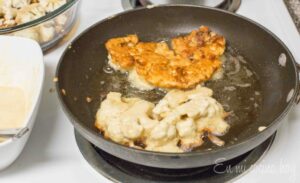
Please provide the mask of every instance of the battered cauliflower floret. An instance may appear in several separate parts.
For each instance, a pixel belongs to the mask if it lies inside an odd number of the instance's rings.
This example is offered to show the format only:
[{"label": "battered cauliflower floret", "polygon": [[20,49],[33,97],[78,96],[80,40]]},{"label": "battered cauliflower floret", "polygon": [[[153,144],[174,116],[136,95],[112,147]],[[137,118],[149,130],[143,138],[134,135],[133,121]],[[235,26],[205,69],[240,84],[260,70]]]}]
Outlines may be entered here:
[{"label": "battered cauliflower floret", "polygon": [[229,130],[229,126],[224,120],[226,114],[222,107],[216,100],[211,97],[213,93],[210,89],[204,87],[198,86],[195,90],[187,91],[174,90],[169,92],[158,104],[154,109],[153,112],[163,120],[161,121],[170,124],[176,124],[178,133],[181,138],[181,144],[182,148],[186,150],[195,148],[202,144],[202,137],[205,131],[206,132],[219,136],[223,135]]},{"label": "battered cauliflower floret", "polygon": [[187,137],[194,136],[196,132],[197,129],[196,124],[195,124],[193,119],[189,118],[187,118],[187,119],[179,121],[176,125],[176,127],[178,130],[178,135],[181,137]]},{"label": "battered cauliflower floret", "polygon": [[106,100],[104,100],[101,104],[100,108],[97,113],[96,120],[97,118],[96,124],[97,128],[104,131],[107,126],[106,121],[107,121],[113,118],[118,118],[119,115],[123,112],[128,109],[128,107],[131,103],[130,101],[134,102],[131,100],[126,103],[122,101],[120,92],[119,93],[112,92],[108,94]]},{"label": "battered cauliflower floret", "polygon": [[201,87],[201,85],[199,85],[193,90],[186,91],[178,90],[172,90],[166,94],[166,95],[156,106],[153,111],[154,113],[155,114],[161,117],[166,117],[167,114],[174,108],[183,103],[187,101],[198,97],[201,96],[211,97],[213,93],[214,92],[210,89],[205,87]]},{"label": "battered cauliflower floret", "polygon": [[202,137],[203,135],[202,133],[198,133],[196,123],[195,125],[194,119],[190,118],[188,118],[184,120],[180,120],[176,125],[176,128],[178,132],[178,134],[180,138],[180,146],[183,151],[190,151],[195,148],[201,146],[203,143]]},{"label": "battered cauliflower floret", "polygon": [[[176,129],[174,125],[166,123],[167,122],[161,122],[153,128],[149,137],[150,139],[159,141],[159,142],[163,143],[172,139],[176,136]],[[162,145],[164,144],[160,144],[158,145]]]},{"label": "battered cauliflower floret", "polygon": [[[100,108],[97,113],[95,126],[103,132],[105,137],[119,143],[133,147],[146,149],[151,151],[172,152],[181,152],[190,151],[202,145],[204,136],[208,133],[208,137],[217,145],[224,145],[223,141],[216,137],[224,135],[228,131],[229,126],[225,121],[226,114],[221,105],[216,100],[211,97],[213,93],[210,89],[199,86],[196,89],[187,91],[171,90],[156,106],[152,103],[138,98],[123,98],[120,93],[116,93],[112,92],[108,94],[106,99],[101,104]],[[139,147],[136,144],[137,141],[143,143],[143,147]]]},{"label": "battered cauliflower floret", "polygon": [[196,121],[197,125],[198,131],[207,131],[216,136],[221,136],[225,135],[225,133],[229,130],[229,126],[227,122],[221,118],[218,118],[212,117],[210,118],[200,118],[200,119]]},{"label": "battered cauliflower floret", "polygon": [[[112,92],[108,94],[108,95],[106,100],[102,102],[100,109],[97,113],[96,122],[96,127],[105,132],[105,136],[115,141],[119,142],[128,143],[132,141],[142,137],[142,133],[146,132],[150,130],[156,125],[156,121],[151,120],[148,115],[155,105],[146,101],[135,98],[121,98],[121,94]],[[117,127],[119,129],[113,129]],[[114,133],[118,131],[118,134]]]},{"label": "battered cauliflower floret", "polygon": [[65,0],[39,0],[39,2],[41,5],[42,6],[46,9],[46,12],[51,12],[57,9],[63,5],[66,4],[67,1]]},{"label": "battered cauliflower floret", "polygon": [[157,124],[152,130],[149,136],[145,139],[146,150],[154,151],[167,152],[182,152],[182,148],[181,150],[177,145],[179,140],[177,136],[176,126],[174,125],[163,122],[158,121]]},{"label": "battered cauliflower floret", "polygon": [[140,100],[136,102],[131,106],[122,114],[121,115],[121,119],[120,119],[122,124],[121,129],[122,127],[122,131],[125,137],[129,139],[135,140],[142,137],[142,134],[144,129],[141,123],[140,122],[140,118],[144,118],[147,117],[147,113],[150,112],[153,107],[153,104],[149,102],[142,100]]}]

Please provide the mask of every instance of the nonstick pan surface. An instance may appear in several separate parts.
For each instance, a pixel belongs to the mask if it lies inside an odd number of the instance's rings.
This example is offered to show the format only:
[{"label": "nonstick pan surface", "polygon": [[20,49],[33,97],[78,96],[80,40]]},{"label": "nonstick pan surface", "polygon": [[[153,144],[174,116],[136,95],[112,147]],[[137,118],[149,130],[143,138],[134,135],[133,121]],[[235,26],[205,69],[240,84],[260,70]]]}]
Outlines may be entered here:
[{"label": "nonstick pan surface", "polygon": [[[204,166],[231,159],[249,151],[263,142],[275,132],[281,122],[295,102],[298,91],[298,74],[295,61],[288,49],[275,35],[260,25],[244,17],[224,11],[212,8],[180,5],[166,5],[156,7],[131,10],[108,18],[95,24],[76,38],[64,53],[59,63],[56,76],[59,80],[56,85],[59,98],[65,112],[78,132],[95,145],[105,151],[115,156],[134,163],[155,167],[176,169],[198,167]],[[216,32],[224,36],[229,44],[240,52],[246,59],[259,78],[263,100],[256,119],[244,125],[242,121],[239,126],[232,126],[225,140],[233,140],[229,138],[235,136],[234,142],[228,143],[222,147],[214,147],[180,154],[152,152],[130,148],[105,139],[94,126],[96,112],[107,93],[103,92],[110,85],[114,85],[113,81],[107,85],[102,85],[102,73],[107,61],[107,52],[103,44],[110,38],[136,33],[144,41],[156,41],[169,39],[190,32],[202,25],[206,25]],[[278,63],[278,59],[281,54],[286,54],[287,61],[284,67]],[[267,128],[262,131],[257,130],[262,126]],[[91,98],[93,102],[86,102],[87,97]]]}]

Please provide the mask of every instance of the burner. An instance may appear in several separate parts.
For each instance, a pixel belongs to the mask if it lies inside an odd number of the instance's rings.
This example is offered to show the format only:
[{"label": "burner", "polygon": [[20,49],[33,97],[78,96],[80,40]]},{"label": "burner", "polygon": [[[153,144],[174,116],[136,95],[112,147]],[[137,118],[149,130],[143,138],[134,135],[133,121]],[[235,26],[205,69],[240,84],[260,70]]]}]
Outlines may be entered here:
[{"label": "burner", "polygon": [[151,183],[158,182],[163,183],[167,182],[198,183],[203,182],[207,183],[212,182],[226,182],[235,178],[247,172],[256,162],[262,158],[271,146],[276,135],[276,133],[266,141],[256,148],[243,155],[231,160],[215,165],[205,167],[188,169],[164,169],[148,167],[132,163],[113,156],[103,151],[96,147],[75,131],[75,136],[77,144],[83,156],[94,169],[107,178],[115,182],[136,183],[144,182],[145,183]]},{"label": "burner", "polygon": [[214,7],[234,12],[238,9],[241,3],[241,0],[217,0],[213,1],[209,0],[192,0],[188,1],[182,0],[122,0],[122,3],[123,7],[125,10],[132,9],[144,6],[152,5],[165,4],[187,4],[192,5],[205,6]]}]

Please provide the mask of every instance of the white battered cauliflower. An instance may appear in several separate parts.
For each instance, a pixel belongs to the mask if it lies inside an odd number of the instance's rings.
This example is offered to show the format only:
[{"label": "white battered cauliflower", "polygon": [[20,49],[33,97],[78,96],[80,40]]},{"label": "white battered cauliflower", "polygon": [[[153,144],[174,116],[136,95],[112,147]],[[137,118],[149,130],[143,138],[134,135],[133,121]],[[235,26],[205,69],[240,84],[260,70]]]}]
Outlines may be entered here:
[{"label": "white battered cauliflower", "polygon": [[[142,134],[143,130],[142,124],[147,128],[151,128],[151,119],[148,119],[147,113],[152,110],[154,106],[152,103],[135,98],[121,98],[121,94],[112,92],[107,95],[107,100],[103,101],[99,110],[97,113],[97,121],[96,125],[100,130],[105,131],[105,136],[117,142],[124,143],[128,143],[139,138]],[[140,110],[135,110],[138,108]]]},{"label": "white battered cauliflower", "polygon": [[[105,137],[119,143],[133,147],[146,149],[151,151],[174,152],[179,152],[190,151],[202,145],[205,134],[208,133],[210,138],[218,145],[223,145],[222,140],[216,141],[217,136],[222,136],[228,131],[229,126],[224,120],[226,113],[221,105],[216,100],[212,98],[213,91],[204,87],[199,86],[195,89],[190,91],[172,90],[155,106],[153,103],[137,98],[123,98],[120,93],[116,93],[112,92],[108,94],[106,99],[101,104],[100,108],[97,112],[95,126],[102,131]],[[135,143],[142,142],[143,147]]]}]

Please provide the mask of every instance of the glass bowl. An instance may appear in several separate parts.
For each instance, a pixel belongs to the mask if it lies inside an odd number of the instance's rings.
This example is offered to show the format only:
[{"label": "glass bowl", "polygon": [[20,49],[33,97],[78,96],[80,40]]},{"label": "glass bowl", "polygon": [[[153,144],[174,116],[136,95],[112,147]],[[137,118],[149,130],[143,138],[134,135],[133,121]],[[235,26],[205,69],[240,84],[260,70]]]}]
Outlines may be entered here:
[{"label": "glass bowl", "polygon": [[0,28],[0,35],[6,35],[24,37],[32,39],[38,42],[43,50],[44,51],[52,47],[61,40],[64,36],[70,32],[74,25],[77,16],[79,0],[68,0],[66,4],[42,17],[29,22],[11,27],[5,28]]}]

